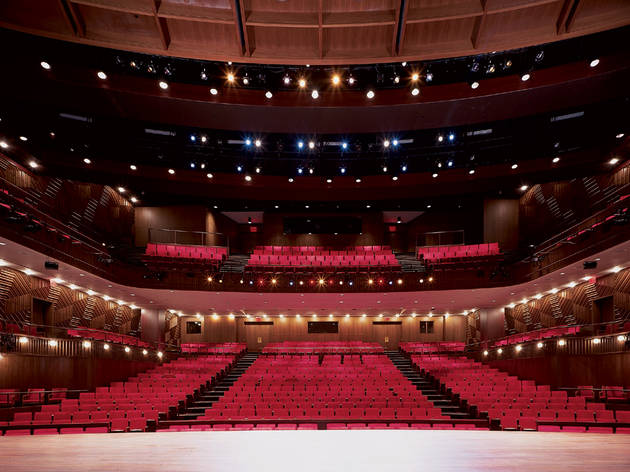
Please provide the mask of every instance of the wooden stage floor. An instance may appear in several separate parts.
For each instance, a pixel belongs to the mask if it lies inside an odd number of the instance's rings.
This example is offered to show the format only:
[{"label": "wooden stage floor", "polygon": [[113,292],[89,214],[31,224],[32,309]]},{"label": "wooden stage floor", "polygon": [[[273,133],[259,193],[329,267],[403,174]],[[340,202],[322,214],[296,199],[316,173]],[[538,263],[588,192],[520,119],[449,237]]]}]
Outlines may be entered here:
[{"label": "wooden stage floor", "polygon": [[630,435],[563,433],[448,431],[355,430],[351,431],[279,431],[98,434],[16,437],[0,437],[0,471],[158,471],[272,471],[277,472],[328,471],[395,472],[439,470],[443,471],[630,471]]}]

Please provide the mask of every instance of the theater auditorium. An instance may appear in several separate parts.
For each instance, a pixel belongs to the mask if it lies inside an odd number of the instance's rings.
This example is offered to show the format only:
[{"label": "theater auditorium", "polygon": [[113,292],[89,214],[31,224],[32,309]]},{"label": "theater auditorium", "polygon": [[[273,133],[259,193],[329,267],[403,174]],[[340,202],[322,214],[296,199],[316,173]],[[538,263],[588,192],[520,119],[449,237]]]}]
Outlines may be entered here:
[{"label": "theater auditorium", "polygon": [[419,471],[630,471],[630,1],[613,0],[1,0],[0,9],[0,469],[4,471]]}]

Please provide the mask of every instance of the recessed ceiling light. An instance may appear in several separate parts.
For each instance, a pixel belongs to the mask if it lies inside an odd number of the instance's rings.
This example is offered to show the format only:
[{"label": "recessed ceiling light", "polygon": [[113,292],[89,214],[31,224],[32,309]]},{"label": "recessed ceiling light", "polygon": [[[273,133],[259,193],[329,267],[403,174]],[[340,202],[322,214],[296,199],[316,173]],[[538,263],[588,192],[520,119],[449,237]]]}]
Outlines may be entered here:
[{"label": "recessed ceiling light", "polygon": [[294,181],[294,179],[290,177],[288,180],[289,183],[293,183]]},{"label": "recessed ceiling light", "polygon": [[228,82],[234,82],[235,78],[234,74],[233,73],[229,73],[228,72],[227,77]]},{"label": "recessed ceiling light", "polygon": [[317,90],[313,90],[311,94],[312,98],[314,99],[318,99],[319,95],[318,91]]},{"label": "recessed ceiling light", "polygon": [[306,87],[306,80],[302,78],[303,79],[299,79],[298,84],[300,88],[302,88]]},{"label": "recessed ceiling light", "polygon": [[207,178],[211,179],[213,178],[213,174],[211,173],[207,173]]},{"label": "recessed ceiling light", "polygon": [[265,94],[265,96],[267,99],[271,99],[273,95],[271,91],[267,91]]},{"label": "recessed ceiling light", "polygon": [[9,147],[7,143],[4,141],[0,141],[0,147],[4,149],[7,149]]},{"label": "recessed ceiling light", "polygon": [[370,99],[374,98],[375,94],[373,90],[369,90],[366,94],[366,96],[369,100]]},{"label": "recessed ceiling light", "polygon": [[216,88],[212,88],[211,87],[210,92],[212,95],[216,95],[218,94],[218,90]]},{"label": "recessed ceiling light", "polygon": [[130,167],[130,169],[136,171],[134,170],[138,170],[137,169],[136,165],[131,164]]},{"label": "recessed ceiling light", "polygon": [[520,188],[521,191],[526,191],[528,189],[528,185],[522,185]]},{"label": "recessed ceiling light", "polygon": [[589,64],[592,68],[597,66],[599,64],[600,60],[598,58],[594,58],[596,59],[591,60],[590,64]]},{"label": "recessed ceiling light", "polygon": [[168,89],[169,86],[167,82],[163,81],[159,81],[159,87],[164,90]]},{"label": "recessed ceiling light", "polygon": [[38,163],[34,161],[30,161],[29,164],[30,167],[34,169],[39,167]]},{"label": "recessed ceiling light", "polygon": [[392,180],[395,181],[399,180],[398,179],[398,176],[392,176]]},{"label": "recessed ceiling light", "polygon": [[356,178],[355,181],[357,183],[361,183],[362,179],[361,181],[361,178]]},{"label": "recessed ceiling light", "polygon": [[559,162],[560,158],[559,157],[555,157],[552,161],[554,163],[555,163]]},{"label": "recessed ceiling light", "polygon": [[168,173],[172,175],[175,174],[175,170],[174,169],[170,169],[169,168]]},{"label": "recessed ceiling light", "polygon": [[332,78],[332,82],[334,85],[338,85],[340,82],[340,77],[338,75],[334,75]]},{"label": "recessed ceiling light", "polygon": [[413,88],[411,91],[411,93],[413,96],[417,96],[420,92],[421,91],[417,88]]},{"label": "recessed ceiling light", "polygon": [[47,62],[45,61],[41,61],[40,64],[42,68],[46,70],[50,70],[51,69],[51,65]]},{"label": "recessed ceiling light", "polygon": [[475,169],[470,169],[469,172],[470,176],[471,175],[475,173]]},{"label": "recessed ceiling light", "polygon": [[614,165],[618,163],[619,161],[619,159],[617,158],[612,158],[611,160],[610,158],[609,164]]},{"label": "recessed ceiling light", "polygon": [[617,139],[620,139],[624,137],[624,133],[618,133],[616,136]]},{"label": "recessed ceiling light", "polygon": [[518,168],[518,164],[513,164],[511,167],[513,170]]},{"label": "recessed ceiling light", "polygon": [[255,144],[256,147],[261,147],[262,143],[260,139],[256,139],[254,144]]},{"label": "recessed ceiling light", "polygon": [[91,160],[88,158],[84,158],[83,161],[84,163],[89,165],[90,163],[91,165]]},{"label": "recessed ceiling light", "polygon": [[118,187],[118,191],[121,193],[125,193],[126,191],[127,190],[123,187]]},{"label": "recessed ceiling light", "polygon": [[522,81],[526,81],[530,79],[530,77],[531,77],[529,73],[526,73],[522,75],[521,78]]},{"label": "recessed ceiling light", "polygon": [[472,89],[477,89],[479,86],[480,85],[479,82],[475,81],[470,84],[470,85]]},{"label": "recessed ceiling light", "polygon": [[432,176],[433,178],[437,178],[438,177],[438,173],[433,173]]},{"label": "recessed ceiling light", "polygon": [[19,138],[20,140],[25,142],[28,141],[28,138],[24,136],[20,136]]},{"label": "recessed ceiling light", "polygon": [[325,181],[330,184],[331,182],[332,184],[332,179],[329,178]]},{"label": "recessed ceiling light", "polygon": [[248,175],[244,175],[246,176],[244,177],[247,182],[248,180],[248,182],[252,180],[252,177]]},{"label": "recessed ceiling light", "polygon": [[314,149],[315,145],[316,144],[312,141],[311,140],[308,144],[309,149]]},{"label": "recessed ceiling light", "polygon": [[97,74],[98,78],[102,80],[106,80],[107,78],[107,74],[105,72],[101,71],[100,70]]},{"label": "recessed ceiling light", "polygon": [[137,198],[132,196],[130,199],[132,203],[137,203],[138,201],[138,199]]}]

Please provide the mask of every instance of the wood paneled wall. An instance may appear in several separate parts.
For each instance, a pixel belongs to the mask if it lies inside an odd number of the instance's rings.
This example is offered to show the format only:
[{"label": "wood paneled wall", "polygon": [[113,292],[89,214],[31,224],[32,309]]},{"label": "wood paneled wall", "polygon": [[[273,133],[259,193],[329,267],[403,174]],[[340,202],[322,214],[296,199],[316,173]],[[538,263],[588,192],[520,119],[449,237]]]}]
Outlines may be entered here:
[{"label": "wood paneled wall", "polygon": [[[187,206],[137,207],[135,213],[135,246],[146,246],[149,239],[149,229],[168,229],[186,231],[197,231],[202,232],[206,231],[207,223],[206,218],[207,214],[207,210],[204,206],[196,205],[197,206],[191,205]],[[182,240],[182,243],[195,244],[199,242]],[[166,233],[160,233],[164,238],[168,237]]]},{"label": "wood paneled wall", "polygon": [[[274,325],[245,325],[246,319],[241,317],[232,320],[225,316],[221,316],[215,319],[211,316],[198,318],[185,316],[180,318],[176,316],[170,319],[170,330],[174,332],[180,331],[179,341],[183,343],[208,342],[247,342],[249,350],[259,350],[268,343],[287,341],[354,341],[377,342],[388,348],[397,349],[399,342],[420,341],[432,342],[439,341],[466,341],[467,333],[467,318],[463,316],[437,317],[400,317],[401,325],[374,325],[372,322],[382,320],[374,317],[333,317],[317,317],[321,321],[339,321],[339,332],[332,334],[308,334],[307,323],[315,319],[309,316],[280,318],[274,316],[264,321],[272,321]],[[186,334],[186,321],[200,321],[202,325],[202,334]],[[420,334],[420,320],[434,322],[434,332],[430,334]],[[177,328],[171,323],[177,318]],[[385,337],[390,338],[386,343]],[[261,342],[257,342],[260,336]]]},{"label": "wood paneled wall", "polygon": [[102,358],[59,357],[22,355],[13,353],[4,355],[0,362],[0,388],[15,388],[19,389],[36,388],[50,388],[65,387],[71,389],[87,389],[92,390],[98,386],[103,386],[115,381],[122,381],[140,372],[144,372],[158,365],[157,363],[149,361],[125,361]]},{"label": "wood paneled wall", "polygon": [[125,334],[141,334],[140,310],[105,300],[97,296],[90,296],[84,292],[66,287],[41,278],[26,275],[22,272],[5,267],[0,270],[0,318],[6,322],[21,325],[35,323],[32,318],[34,298],[50,302],[50,307],[45,324],[49,326],[64,327],[74,327],[81,326],[97,329],[102,329]]},{"label": "wood paneled wall", "polygon": [[524,379],[530,379],[542,384],[548,384],[554,387],[573,387],[581,385],[606,386],[622,385],[629,389],[630,383],[628,375],[630,371],[630,352],[586,356],[576,355],[564,355],[546,356],[533,358],[496,360],[488,362],[490,366],[495,367]]},{"label": "wood paneled wall", "polygon": [[547,294],[539,299],[534,299],[525,304],[519,304],[512,308],[505,308],[505,322],[506,334],[529,331],[534,329],[569,324],[588,324],[600,321],[594,316],[593,303],[600,298],[613,296],[613,307],[615,319],[619,321],[630,319],[630,268],[614,274],[614,273],[599,278],[594,281],[579,281],[579,284],[572,288],[565,288],[554,294]]},{"label": "wood paneled wall", "polygon": [[502,251],[517,249],[519,242],[519,199],[488,199],[484,201],[484,214],[483,218],[484,238],[484,242],[490,243],[494,242],[498,242]]}]

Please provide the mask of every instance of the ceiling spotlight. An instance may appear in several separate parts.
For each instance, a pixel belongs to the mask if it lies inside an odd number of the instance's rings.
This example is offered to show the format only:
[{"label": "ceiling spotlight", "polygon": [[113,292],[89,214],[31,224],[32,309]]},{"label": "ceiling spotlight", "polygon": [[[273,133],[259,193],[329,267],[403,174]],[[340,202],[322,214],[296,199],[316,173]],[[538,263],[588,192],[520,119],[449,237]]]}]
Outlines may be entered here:
[{"label": "ceiling spotlight", "polygon": [[447,161],[447,165],[448,167],[452,167],[453,166],[453,162],[454,161],[451,160]]},{"label": "ceiling spotlight", "polygon": [[243,169],[241,165],[238,165],[236,169],[237,169],[237,172],[241,172]]},{"label": "ceiling spotlight", "polygon": [[246,180],[244,181],[250,182],[252,179],[253,178],[249,175],[245,175],[244,179]]},{"label": "ceiling spotlight", "polygon": [[41,62],[40,63],[41,67],[46,70],[50,70],[51,68],[50,64],[48,62],[44,61],[43,61]]},{"label": "ceiling spotlight", "polygon": [[242,78],[243,82],[244,85],[248,85],[249,83],[249,78],[246,76]]},{"label": "ceiling spotlight", "polygon": [[256,139],[254,144],[255,144],[256,147],[261,147],[261,145],[262,143],[260,139]]},{"label": "ceiling spotlight", "polygon": [[314,149],[315,145],[316,144],[312,141],[309,141],[308,145],[309,149]]},{"label": "ceiling spotlight", "polygon": [[317,90],[313,90],[311,94],[312,98],[314,99],[318,99],[319,95],[318,91]]},{"label": "ceiling spotlight", "polygon": [[610,158],[609,164],[614,165],[618,163],[619,161],[619,159],[617,158],[612,158],[611,160]]},{"label": "ceiling spotlight", "polygon": [[228,82],[233,83],[235,81],[235,77],[233,73],[229,73],[228,72],[227,77]]},{"label": "ceiling spotlight", "polygon": [[88,158],[84,158],[83,161],[84,163],[89,165],[90,163],[91,165],[91,160]]},{"label": "ceiling spotlight", "polygon": [[302,141],[298,141],[297,145],[299,149],[302,149],[304,145],[304,142]]},{"label": "ceiling spotlight", "polygon": [[387,172],[388,168],[387,166],[383,166],[382,168],[383,172]]},{"label": "ceiling spotlight", "polygon": [[398,179],[398,176],[392,176],[392,180],[395,181],[399,180]]},{"label": "ceiling spotlight", "polygon": [[265,96],[267,99],[271,99],[273,95],[271,91],[267,91],[265,94]]},{"label": "ceiling spotlight", "polygon": [[168,89],[168,83],[164,81],[159,81],[159,87],[164,90]]},{"label": "ceiling spotlight", "polygon": [[346,142],[342,142],[343,143],[341,145],[342,149],[346,150],[348,146],[348,143]]},{"label": "ceiling spotlight", "polygon": [[559,162],[560,158],[559,157],[555,157],[552,161],[554,163],[555,163]]},{"label": "ceiling spotlight", "polygon": [[513,170],[518,168],[518,163],[517,165],[516,163],[512,165],[511,168],[512,170],[513,168]]},{"label": "ceiling spotlight", "polygon": [[250,146],[252,142],[251,139],[247,138],[245,141],[245,145],[248,146]]},{"label": "ceiling spotlight", "polygon": [[0,141],[0,147],[4,149],[6,149],[10,146],[4,141]]},{"label": "ceiling spotlight", "polygon": [[444,137],[442,135],[438,135],[437,140],[438,142],[442,142],[444,141]]},{"label": "ceiling spotlight", "polygon": [[260,167],[256,167],[255,170],[255,171],[258,175],[259,173],[260,175],[261,169]]},{"label": "ceiling spotlight", "polygon": [[191,135],[190,137],[190,141],[192,142],[196,142],[196,137],[195,135]]},{"label": "ceiling spotlight", "polygon": [[137,198],[132,196],[130,199],[132,203],[137,203],[138,201],[138,199]]},{"label": "ceiling spotlight", "polygon": [[105,72],[101,71],[100,70],[97,74],[97,77],[102,80],[108,79],[107,78],[107,76]]},{"label": "ceiling spotlight", "polygon": [[339,75],[334,75],[332,78],[332,82],[334,85],[338,85],[340,83],[340,79]]},{"label": "ceiling spotlight", "polygon": [[390,146],[390,141],[388,140],[384,140],[383,145],[386,149],[387,148]]},{"label": "ceiling spotlight", "polygon": [[298,84],[300,88],[305,88],[306,86],[306,80],[302,78],[300,80],[299,78]]},{"label": "ceiling spotlight", "polygon": [[30,161],[29,164],[30,167],[34,169],[38,168],[39,167],[38,163],[34,161]]},{"label": "ceiling spotlight", "polygon": [[351,74],[348,79],[348,83],[349,85],[353,85],[356,81],[354,77]]},{"label": "ceiling spotlight", "polygon": [[218,94],[218,90],[215,88],[211,88],[210,91],[211,95],[216,95]]},{"label": "ceiling spotlight", "polygon": [[332,183],[332,179],[330,178],[329,178],[325,181],[329,184]]},{"label": "ceiling spotlight", "polygon": [[407,165],[403,165],[402,167],[401,165],[401,170],[402,172],[406,172],[407,170]]},{"label": "ceiling spotlight", "polygon": [[418,88],[414,88],[411,90],[411,94],[414,96],[417,96],[420,92]]},{"label": "ceiling spotlight", "polygon": [[521,79],[523,82],[529,80],[531,76],[530,75],[529,73],[526,73],[521,76]]},{"label": "ceiling spotlight", "polygon": [[136,165],[132,164],[130,165],[130,169],[136,171],[134,170],[138,170],[137,169]]},{"label": "ceiling spotlight", "polygon": [[473,81],[470,85],[472,89],[477,89],[479,86],[480,85],[479,82],[475,81]]},{"label": "ceiling spotlight", "polygon": [[591,68],[593,68],[597,66],[599,64],[600,60],[598,58],[594,58],[596,59],[591,60],[590,64],[589,64]]},{"label": "ceiling spotlight", "polygon": [[293,183],[294,181],[294,179],[290,177],[288,180],[289,183]]},{"label": "ceiling spotlight", "polygon": [[373,90],[369,90],[366,94],[366,96],[369,100],[370,99],[374,98],[375,94]]},{"label": "ceiling spotlight", "polygon": [[175,173],[175,170],[173,169],[168,169],[168,173],[172,175],[176,174]]},{"label": "ceiling spotlight", "polygon": [[202,69],[200,75],[201,80],[205,80],[204,81],[208,79],[207,73],[205,69]]},{"label": "ceiling spotlight", "polygon": [[412,81],[415,81],[419,80],[419,74],[417,73],[413,73],[411,77]]},{"label": "ceiling spotlight", "polygon": [[521,191],[526,191],[528,189],[528,185],[522,185],[520,188]]},{"label": "ceiling spotlight", "polygon": [[340,169],[340,173],[343,174],[345,174],[346,170],[346,168],[345,167],[341,167]]},{"label": "ceiling spotlight", "polygon": [[475,173],[475,169],[470,169],[469,172],[470,176],[471,175]]},{"label": "ceiling spotlight", "polygon": [[302,173],[303,175],[303,167],[302,169],[301,167],[297,169],[297,173],[301,175]]},{"label": "ceiling spotlight", "polygon": [[313,168],[309,168],[308,170],[309,174],[313,175],[312,174],[314,173],[314,169]]},{"label": "ceiling spotlight", "polygon": [[624,133],[618,133],[616,136],[617,139],[620,139],[624,137]]},{"label": "ceiling spotlight", "polygon": [[361,178],[356,178],[355,181],[357,183],[361,183],[362,179],[361,181]]},{"label": "ceiling spotlight", "polygon": [[432,82],[433,78],[433,74],[429,72],[425,74],[425,81],[428,82]]},{"label": "ceiling spotlight", "polygon": [[453,140],[454,142],[455,137],[454,133],[449,133],[448,138],[448,140],[452,142]]},{"label": "ceiling spotlight", "polygon": [[393,79],[394,83],[398,84],[400,82],[400,78],[397,74]]},{"label": "ceiling spotlight", "polygon": [[289,85],[291,81],[290,77],[287,75],[286,74],[283,78],[283,82],[285,85]]},{"label": "ceiling spotlight", "polygon": [[119,187],[117,188],[120,193],[125,193],[126,189],[123,187]]},{"label": "ceiling spotlight", "polygon": [[433,173],[432,176],[433,178],[437,178],[438,177],[438,173]]}]

